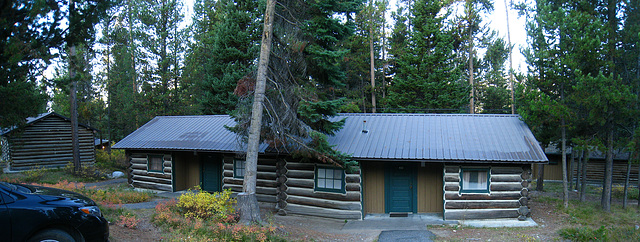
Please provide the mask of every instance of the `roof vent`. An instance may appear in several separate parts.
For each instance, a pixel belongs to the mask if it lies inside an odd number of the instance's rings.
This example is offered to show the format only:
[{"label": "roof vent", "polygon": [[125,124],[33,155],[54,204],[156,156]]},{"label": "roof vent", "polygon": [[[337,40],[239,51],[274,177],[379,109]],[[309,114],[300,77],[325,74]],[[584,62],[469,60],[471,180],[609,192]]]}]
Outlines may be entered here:
[{"label": "roof vent", "polygon": [[370,131],[366,129],[366,120],[363,121],[363,126],[362,133],[367,133]]}]

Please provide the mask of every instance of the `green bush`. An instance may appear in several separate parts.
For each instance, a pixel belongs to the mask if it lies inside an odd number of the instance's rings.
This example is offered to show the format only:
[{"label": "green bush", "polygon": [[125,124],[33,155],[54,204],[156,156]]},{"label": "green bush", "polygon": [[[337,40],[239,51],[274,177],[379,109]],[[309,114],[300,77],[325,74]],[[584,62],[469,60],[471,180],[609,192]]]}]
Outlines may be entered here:
[{"label": "green bush", "polygon": [[198,187],[196,191],[190,191],[184,194],[179,197],[177,206],[187,218],[212,219],[218,221],[223,221],[228,222],[233,216],[235,212],[233,205],[237,202],[234,198],[231,198],[231,190],[225,190],[222,192],[210,193],[203,191]]},{"label": "green bush", "polygon": [[107,170],[112,171],[116,170],[120,171],[124,171],[128,168],[128,164],[124,150],[116,150],[112,149],[110,154],[104,150],[97,150],[96,155],[96,167]]},{"label": "green bush", "polygon": [[24,175],[23,180],[26,182],[39,182],[44,176],[46,172],[46,169],[39,167],[29,170],[23,172]]},{"label": "green bush", "polygon": [[[152,218],[152,222],[157,226],[167,231],[165,239],[169,241],[267,241],[287,241],[276,233],[277,229],[273,224],[256,224],[246,225],[237,223],[237,221],[216,221],[212,219],[203,219],[196,217],[189,217],[184,215],[183,208],[178,207],[178,201],[173,199],[168,201],[160,202],[155,208],[155,212]],[[201,196],[207,199],[200,199],[190,195],[183,198],[192,202],[200,204],[204,201],[213,199],[214,194],[209,194],[209,196]],[[201,195],[206,194],[206,192],[201,192],[193,195]],[[198,206],[202,208],[207,206]]]}]

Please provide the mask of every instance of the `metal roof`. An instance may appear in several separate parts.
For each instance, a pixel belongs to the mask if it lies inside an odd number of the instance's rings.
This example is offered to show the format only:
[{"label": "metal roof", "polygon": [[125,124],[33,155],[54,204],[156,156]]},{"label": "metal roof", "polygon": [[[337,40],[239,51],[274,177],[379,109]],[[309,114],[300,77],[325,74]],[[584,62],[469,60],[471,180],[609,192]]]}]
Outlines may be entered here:
[{"label": "metal roof", "polygon": [[[547,158],[531,132],[519,115],[430,114],[342,114],[332,119],[336,121],[346,117],[345,127],[333,136],[329,136],[328,140],[337,150],[351,155],[353,159],[392,160],[471,162],[475,161],[498,162],[546,162]],[[246,149],[237,136],[224,127],[235,125],[234,120],[226,115],[214,115],[210,116],[158,116],[113,146],[113,148],[128,149],[151,149],[238,152]],[[268,145],[262,144],[260,149],[263,153]]]},{"label": "metal roof", "polygon": [[335,149],[359,159],[390,159],[407,160],[473,161],[510,162],[547,162],[546,156],[530,130],[518,115],[449,114],[343,114],[333,120],[347,117],[345,127],[328,139],[330,143],[336,145]]},{"label": "metal roof", "polygon": [[[20,127],[16,126],[3,130],[0,130],[0,135],[4,135],[8,134],[17,129],[26,127],[40,121],[52,116],[58,117],[64,120],[71,122],[71,119],[69,118],[54,112],[48,112],[46,113],[42,113],[35,117],[28,117],[26,118],[26,122],[24,127]],[[78,123],[78,125],[95,131],[101,131],[97,129],[88,125],[82,123]]]},{"label": "metal roof", "polygon": [[[207,116],[160,116],[156,117],[114,145],[112,148],[119,149],[140,149],[163,150],[185,150],[208,151],[237,152],[246,150],[246,145],[242,143],[239,137],[234,133],[228,130],[225,126],[235,126],[235,121],[229,115],[209,115]],[[267,145],[263,144],[260,148],[262,153],[266,149]]]}]

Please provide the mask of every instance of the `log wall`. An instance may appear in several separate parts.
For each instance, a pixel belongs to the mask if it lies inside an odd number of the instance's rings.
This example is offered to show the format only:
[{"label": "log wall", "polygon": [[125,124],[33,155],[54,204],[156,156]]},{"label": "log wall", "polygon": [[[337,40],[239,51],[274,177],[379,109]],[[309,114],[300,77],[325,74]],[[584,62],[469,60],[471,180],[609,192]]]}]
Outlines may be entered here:
[{"label": "log wall", "polygon": [[[173,191],[172,178],[172,155],[167,153],[137,152],[128,154],[130,163],[129,172],[129,184],[133,185],[134,187],[139,188],[162,191]],[[163,155],[163,172],[147,172],[147,159],[148,155]]]},{"label": "log wall", "polygon": [[[605,161],[601,159],[590,159],[587,164],[587,183],[593,183],[600,184],[603,182]],[[548,159],[559,159],[558,164],[550,164],[544,165],[544,180],[562,181],[562,171],[561,156],[555,156]],[[613,175],[613,184],[624,184],[626,174],[627,164],[627,160],[614,160]],[[638,176],[639,164],[632,164],[630,176],[630,184],[635,185],[638,181]],[[568,179],[573,179],[575,183],[577,177],[576,175],[578,168],[578,160],[576,157],[575,159],[572,172],[567,175],[569,175]],[[537,179],[537,165],[533,165],[533,171],[534,179]],[[567,167],[571,168],[570,159],[567,159]]]},{"label": "log wall", "polygon": [[[8,152],[11,170],[27,170],[41,168],[54,168],[63,167],[73,162],[73,157],[71,127],[71,122],[57,116],[53,115],[44,118],[25,127],[19,131],[14,131],[8,135],[7,140],[9,145]],[[80,150],[80,160],[83,165],[91,165],[95,163],[94,130],[87,128],[79,125],[78,134]]]},{"label": "log wall", "polygon": [[346,174],[345,181],[345,194],[329,192],[314,191],[315,164],[287,161],[277,166],[279,175],[278,182],[278,197],[280,200],[277,205],[278,213],[281,215],[294,214],[316,216],[339,219],[362,219],[362,204],[360,171],[350,174]]},{"label": "log wall", "polygon": [[445,165],[444,170],[444,220],[451,220],[479,219],[494,218],[517,218],[521,220],[526,219],[530,214],[528,206],[528,187],[531,177],[530,165],[516,166],[490,166],[482,167],[474,166],[474,168],[490,168],[490,189],[489,193],[460,193],[460,169],[464,166],[456,165]]},{"label": "log wall", "polygon": [[[261,158],[258,160],[258,164],[257,171],[258,169],[256,188],[256,196],[258,201],[262,203],[266,203],[269,207],[273,208],[276,206],[278,193],[277,186],[276,165],[278,160],[274,158],[270,159],[266,158]],[[232,192],[237,193],[242,192],[243,188],[243,178],[234,178],[233,169],[233,165],[234,157],[230,156],[224,156],[223,175],[223,189],[230,189]]]}]

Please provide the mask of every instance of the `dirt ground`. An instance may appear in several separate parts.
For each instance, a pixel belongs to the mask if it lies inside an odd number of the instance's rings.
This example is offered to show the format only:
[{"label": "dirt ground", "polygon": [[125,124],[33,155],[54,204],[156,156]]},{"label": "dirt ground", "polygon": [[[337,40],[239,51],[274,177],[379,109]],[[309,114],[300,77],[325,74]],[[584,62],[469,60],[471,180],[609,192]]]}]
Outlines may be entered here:
[{"label": "dirt ground", "polygon": [[[447,241],[548,241],[561,239],[557,231],[562,228],[570,226],[567,221],[568,215],[556,212],[556,208],[546,203],[535,202],[538,196],[557,196],[556,194],[533,192],[530,195],[530,207],[533,219],[540,226],[525,228],[473,228],[461,226],[434,226],[427,228],[437,236],[436,240]],[[263,219],[267,222],[276,225],[279,231],[285,238],[295,241],[375,241],[379,234],[380,230],[352,231],[341,231],[344,221],[302,216],[280,216],[267,212],[263,212]],[[154,209],[141,209],[134,211],[142,221],[137,229],[125,228],[112,224],[110,228],[111,236],[111,241],[163,241],[161,231],[149,222]]]}]

